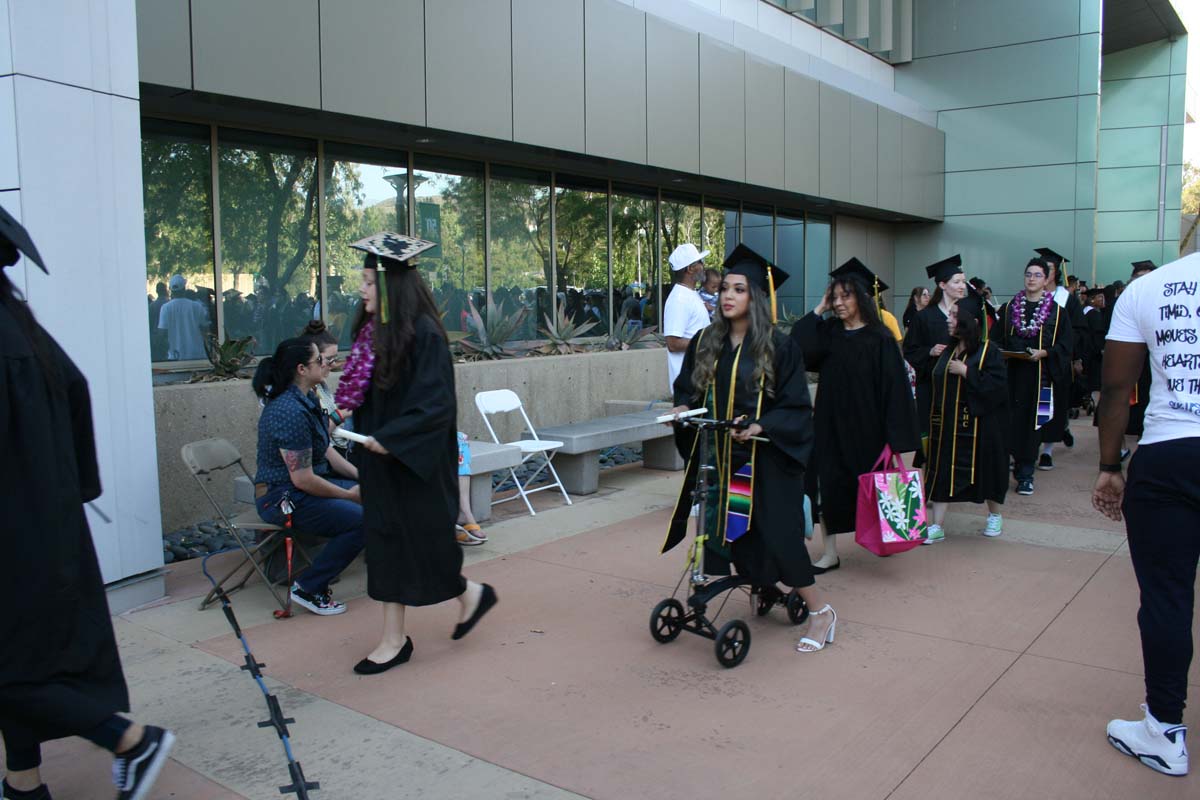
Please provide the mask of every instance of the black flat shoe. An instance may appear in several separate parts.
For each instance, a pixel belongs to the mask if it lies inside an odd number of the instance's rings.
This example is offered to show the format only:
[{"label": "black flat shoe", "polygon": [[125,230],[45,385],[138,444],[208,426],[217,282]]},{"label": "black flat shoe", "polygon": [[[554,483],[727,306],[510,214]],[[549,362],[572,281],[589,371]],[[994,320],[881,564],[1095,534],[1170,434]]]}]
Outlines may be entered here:
[{"label": "black flat shoe", "polygon": [[382,673],[394,667],[409,661],[413,652],[413,644],[410,637],[406,637],[406,642],[396,656],[384,663],[378,663],[365,658],[356,664],[353,669],[355,673],[362,675],[369,675]]},{"label": "black flat shoe", "polygon": [[494,590],[490,585],[485,583],[482,587],[481,596],[476,609],[466,621],[457,624],[451,638],[457,640],[465,637],[482,617],[497,603],[497,596]]},{"label": "black flat shoe", "polygon": [[13,798],[13,800],[52,800],[52,797],[46,784],[42,784],[34,790],[19,792],[11,787],[5,779],[1,785],[0,794],[3,798]]},{"label": "black flat shoe", "polygon": [[820,575],[830,571],[836,570],[840,568],[840,559],[829,567],[821,567],[814,564],[812,568],[814,575]]}]

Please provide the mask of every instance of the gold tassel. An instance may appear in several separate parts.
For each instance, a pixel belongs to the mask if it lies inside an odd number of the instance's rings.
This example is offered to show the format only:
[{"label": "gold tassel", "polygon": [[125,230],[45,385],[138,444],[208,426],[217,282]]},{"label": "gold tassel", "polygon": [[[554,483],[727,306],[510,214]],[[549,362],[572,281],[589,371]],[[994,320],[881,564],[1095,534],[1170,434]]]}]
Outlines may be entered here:
[{"label": "gold tassel", "polygon": [[777,310],[777,304],[775,288],[772,271],[769,266],[766,269],[768,283],[772,324],[778,323]]},{"label": "gold tassel", "polygon": [[377,271],[377,288],[380,322],[382,324],[387,324],[389,320],[386,278],[386,269],[383,265],[383,259],[379,257]]}]

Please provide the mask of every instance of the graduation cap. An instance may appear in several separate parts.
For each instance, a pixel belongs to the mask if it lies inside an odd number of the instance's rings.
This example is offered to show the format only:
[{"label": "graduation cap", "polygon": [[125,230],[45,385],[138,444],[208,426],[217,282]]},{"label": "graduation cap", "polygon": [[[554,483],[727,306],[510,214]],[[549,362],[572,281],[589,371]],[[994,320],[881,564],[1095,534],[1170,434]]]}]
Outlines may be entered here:
[{"label": "graduation cap", "polygon": [[1035,252],[1039,254],[1042,258],[1057,266],[1063,264],[1070,263],[1070,259],[1047,247],[1035,248]]},{"label": "graduation cap", "polygon": [[834,278],[858,278],[876,297],[880,292],[887,291],[890,287],[857,258],[853,257],[831,272],[830,276]]},{"label": "graduation cap", "polygon": [[925,268],[928,277],[938,283],[945,282],[951,279],[955,274],[962,273],[962,261],[960,253],[932,264]]},{"label": "graduation cap", "polygon": [[375,268],[378,273],[378,299],[380,323],[385,325],[388,321],[388,311],[386,281],[386,272],[389,262],[394,262],[392,266],[411,269],[416,266],[410,261],[419,254],[437,246],[437,243],[391,232],[381,232],[352,243],[348,246],[368,254],[364,260],[364,268]]},{"label": "graduation cap", "polygon": [[1132,262],[1131,266],[1133,267],[1132,273],[1137,274],[1135,273],[1146,271],[1154,271],[1157,267],[1151,260],[1141,260],[1143,261]]},{"label": "graduation cap", "polygon": [[1085,294],[1089,299],[1099,295],[1104,295],[1107,291],[1106,287],[1096,286],[1098,287],[1093,287],[1086,290]]},{"label": "graduation cap", "polygon": [[972,285],[968,283],[966,295],[955,304],[960,319],[966,315],[975,318],[981,326],[981,337],[983,341],[987,341],[989,332],[986,315],[984,311],[985,301],[982,294]]},{"label": "graduation cap", "polygon": [[41,256],[25,228],[1,206],[0,208],[0,235],[5,246],[0,249],[0,266],[8,266],[16,263],[21,253],[25,255],[48,275],[48,271]]},{"label": "graduation cap", "polygon": [[723,263],[727,275],[741,275],[767,293],[770,301],[772,323],[777,322],[776,290],[790,277],[788,273],[759,254],[742,242],[730,254]]}]

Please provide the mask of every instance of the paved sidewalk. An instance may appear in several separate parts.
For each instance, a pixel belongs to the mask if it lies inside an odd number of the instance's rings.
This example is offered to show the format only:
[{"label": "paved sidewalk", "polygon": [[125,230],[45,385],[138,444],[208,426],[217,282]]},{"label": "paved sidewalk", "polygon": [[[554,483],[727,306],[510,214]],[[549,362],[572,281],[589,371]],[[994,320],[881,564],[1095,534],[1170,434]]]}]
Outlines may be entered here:
[{"label": "paved sidewalk", "polygon": [[[761,797],[866,798],[1180,798],[1200,796],[1200,777],[1162,777],[1110,748],[1103,733],[1109,717],[1137,715],[1143,684],[1135,618],[1137,594],[1121,528],[1093,513],[1088,496],[1096,457],[1094,433],[1086,420],[1073,426],[1080,443],[1074,451],[1058,450],[1054,472],[1039,472],[1033,498],[1009,497],[1001,539],[982,538],[983,509],[963,508],[949,516],[947,543],[880,560],[845,541],[842,569],[818,578],[839,614],[838,640],[821,654],[794,653],[795,632],[780,609],[758,619],[736,594],[724,614],[748,620],[754,637],[747,661],[732,671],[718,667],[709,641],[685,634],[669,645],[656,644],[647,633],[650,610],[676,584],[686,555],[681,549],[659,558],[657,551],[681,476],[628,468],[602,473],[602,492],[569,508],[541,493],[538,517],[511,516],[487,528],[493,543],[468,550],[468,575],[496,585],[501,605],[463,642],[450,642],[457,604],[409,611],[415,658],[385,675],[360,679],[349,668],[374,645],[380,613],[362,593],[364,569],[356,564],[336,588],[350,610],[340,617],[272,620],[266,591],[257,585],[233,596],[239,619],[293,726],[293,746],[310,779],[322,782],[313,798],[688,798]],[[154,798],[274,798],[287,779],[279,740],[255,724],[266,717],[262,697],[240,665],[241,651],[219,610],[195,611],[205,585],[190,562],[173,571],[169,599],[115,620],[138,716],[172,725],[181,738]],[[46,773],[57,798],[108,798],[107,757],[77,740],[49,745]],[[1200,666],[1192,665],[1191,684],[1200,693]],[[1200,718],[1190,709],[1186,721],[1200,731]]]}]

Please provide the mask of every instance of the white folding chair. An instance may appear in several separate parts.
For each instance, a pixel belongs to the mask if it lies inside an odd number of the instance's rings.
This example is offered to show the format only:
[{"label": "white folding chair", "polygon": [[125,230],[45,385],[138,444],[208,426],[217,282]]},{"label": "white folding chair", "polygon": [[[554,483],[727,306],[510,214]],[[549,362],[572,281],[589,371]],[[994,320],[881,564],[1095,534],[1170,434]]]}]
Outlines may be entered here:
[{"label": "white folding chair", "polygon": [[[508,468],[519,494],[493,501],[493,506],[519,497],[524,501],[531,516],[536,514],[527,496],[536,492],[556,488],[560,490],[567,505],[573,504],[551,462],[554,451],[563,446],[563,442],[540,439],[526,412],[518,395],[511,390],[503,389],[476,393],[475,403],[494,442],[498,444],[514,445],[520,447],[522,454],[522,465],[540,457],[543,461],[523,485],[514,468]],[[532,438],[511,442],[501,442],[490,421],[489,415],[518,411]],[[546,469],[553,478],[553,482],[533,489],[528,488]]]}]

